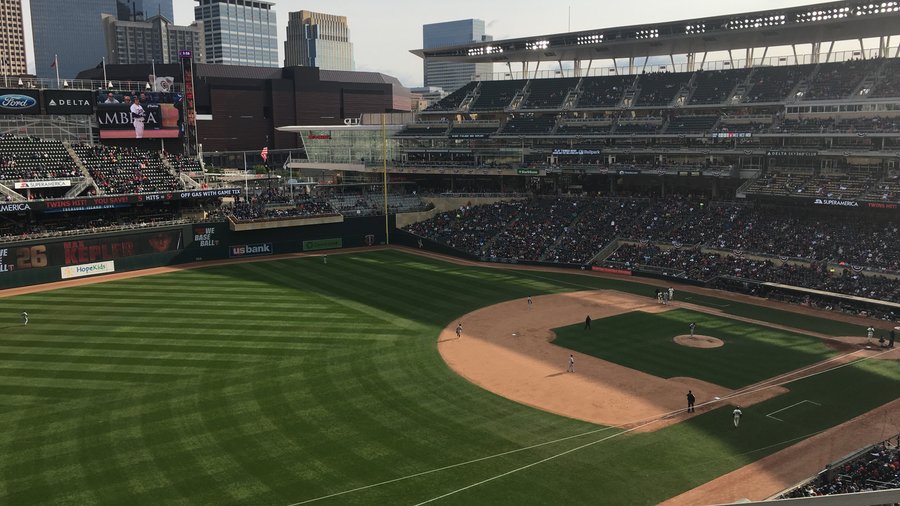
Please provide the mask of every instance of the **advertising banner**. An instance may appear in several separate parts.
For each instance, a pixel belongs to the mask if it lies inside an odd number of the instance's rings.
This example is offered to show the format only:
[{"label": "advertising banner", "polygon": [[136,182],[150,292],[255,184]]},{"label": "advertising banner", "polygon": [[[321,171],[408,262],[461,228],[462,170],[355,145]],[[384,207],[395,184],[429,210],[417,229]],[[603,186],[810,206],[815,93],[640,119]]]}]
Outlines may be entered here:
[{"label": "advertising banner", "polygon": [[94,94],[89,91],[44,90],[43,95],[43,103],[46,114],[55,115],[92,115],[94,112]]},{"label": "advertising banner", "polygon": [[342,248],[342,238],[334,238],[332,239],[306,240],[302,242],[303,251],[312,251]]},{"label": "advertising banner", "polygon": [[115,104],[102,103],[97,105],[96,117],[100,128],[100,139],[127,138],[180,138],[180,113],[174,104],[168,103],[154,104],[141,104],[143,119],[132,111],[132,106],[125,103]]},{"label": "advertising banner", "polygon": [[7,214],[34,211],[51,213],[120,208],[127,207],[139,203],[210,198],[240,195],[241,189],[237,188],[217,188],[219,189],[128,195],[85,197],[26,202],[0,203],[0,214]]},{"label": "advertising banner", "polygon": [[0,89],[0,114],[9,115],[17,115],[26,114],[33,115],[40,114],[40,94],[39,90],[12,89]]},{"label": "advertising banner", "polygon": [[111,273],[115,271],[115,266],[114,261],[106,261],[87,264],[61,267],[61,279],[69,279],[95,275]]},{"label": "advertising banner", "polygon": [[106,262],[121,258],[145,254],[169,252],[182,249],[182,231],[178,229],[119,236],[73,240],[6,248],[0,250],[0,262],[7,266],[6,271],[35,268],[63,266],[67,267]]},{"label": "advertising banner", "polygon": [[229,257],[233,258],[260,256],[273,255],[273,248],[271,243],[259,243],[261,244],[241,245],[231,246],[229,249]]},{"label": "advertising banner", "polygon": [[72,186],[71,181],[69,180],[39,180],[35,181],[23,181],[14,183],[14,189],[32,189],[43,188],[66,187]]}]

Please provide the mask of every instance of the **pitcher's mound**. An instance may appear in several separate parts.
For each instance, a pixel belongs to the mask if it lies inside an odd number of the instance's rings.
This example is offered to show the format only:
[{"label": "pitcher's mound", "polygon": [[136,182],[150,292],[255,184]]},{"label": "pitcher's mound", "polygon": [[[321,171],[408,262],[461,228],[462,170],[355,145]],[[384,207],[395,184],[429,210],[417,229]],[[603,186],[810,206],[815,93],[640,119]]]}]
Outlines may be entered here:
[{"label": "pitcher's mound", "polygon": [[702,335],[694,335],[693,337],[689,335],[679,335],[674,338],[675,343],[683,346],[699,348],[716,348],[724,345],[723,341],[714,337]]}]

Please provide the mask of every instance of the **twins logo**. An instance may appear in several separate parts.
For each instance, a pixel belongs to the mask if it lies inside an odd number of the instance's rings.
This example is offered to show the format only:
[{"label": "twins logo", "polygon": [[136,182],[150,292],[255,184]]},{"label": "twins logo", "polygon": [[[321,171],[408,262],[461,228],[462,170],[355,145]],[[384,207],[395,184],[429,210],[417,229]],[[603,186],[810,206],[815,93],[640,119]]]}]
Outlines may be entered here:
[{"label": "twins logo", "polygon": [[11,110],[25,110],[36,106],[37,102],[35,98],[29,96],[17,94],[8,94],[0,96],[0,108]]}]

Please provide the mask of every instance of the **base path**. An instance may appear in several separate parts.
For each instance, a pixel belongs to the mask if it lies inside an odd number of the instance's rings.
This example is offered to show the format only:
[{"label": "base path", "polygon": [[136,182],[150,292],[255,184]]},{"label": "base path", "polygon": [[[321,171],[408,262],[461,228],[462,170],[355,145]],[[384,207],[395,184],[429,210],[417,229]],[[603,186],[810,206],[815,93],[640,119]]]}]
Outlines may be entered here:
[{"label": "base path", "polygon": [[[697,413],[712,409],[714,405],[702,406],[703,402],[730,395],[733,390],[693,378],[661,378],[591,356],[575,353],[575,373],[566,372],[570,350],[551,344],[554,335],[551,329],[583,322],[587,314],[596,319],[633,311],[658,312],[678,308],[677,304],[662,306],[641,297],[614,291],[585,291],[534,297],[530,307],[524,298],[483,308],[462,317],[463,335],[458,340],[455,331],[457,322],[452,322],[440,335],[438,349],[446,363],[457,373],[481,387],[517,402],[562,415],[603,425],[626,426],[657,419],[668,413],[674,414],[641,430],[656,430],[686,417],[686,393],[691,389],[697,398]],[[781,387],[774,387],[741,396],[739,401],[744,407],[778,395],[786,390]],[[598,340],[603,337],[595,330]]]}]

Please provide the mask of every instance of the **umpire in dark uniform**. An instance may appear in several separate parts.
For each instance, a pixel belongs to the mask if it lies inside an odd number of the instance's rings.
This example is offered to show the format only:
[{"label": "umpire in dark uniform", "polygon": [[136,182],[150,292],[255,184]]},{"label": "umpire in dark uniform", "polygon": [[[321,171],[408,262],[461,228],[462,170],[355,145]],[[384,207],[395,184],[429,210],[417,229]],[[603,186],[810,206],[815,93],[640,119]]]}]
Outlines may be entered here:
[{"label": "umpire in dark uniform", "polygon": [[689,413],[694,412],[694,410],[695,396],[693,395],[691,389],[687,394],[688,411]]}]

